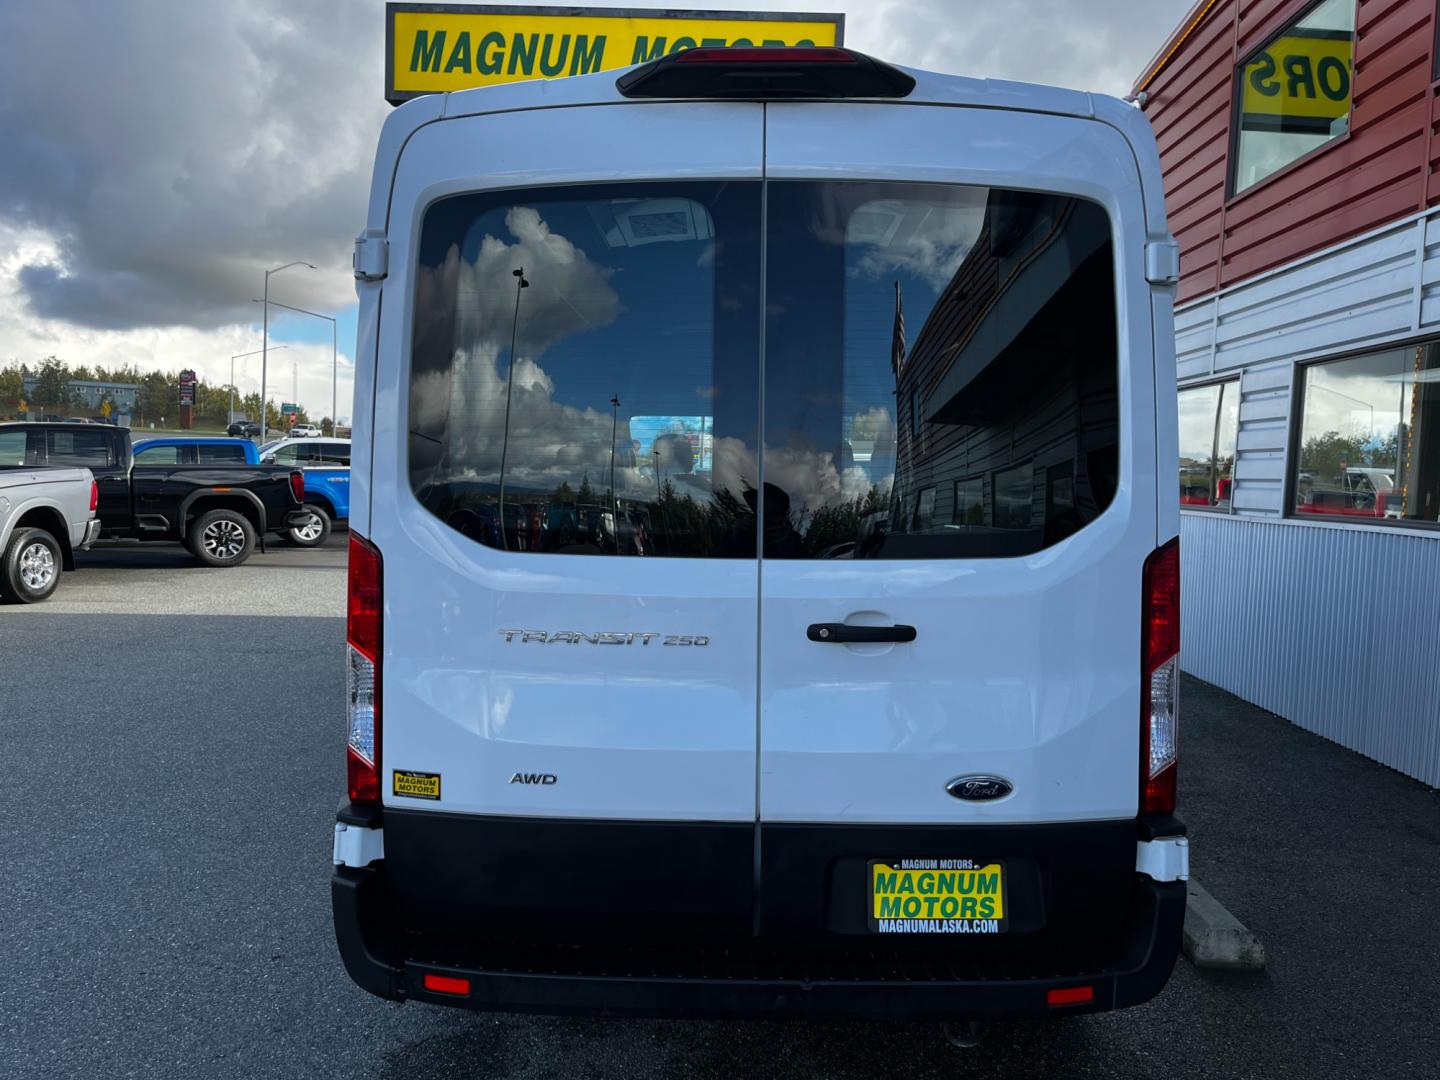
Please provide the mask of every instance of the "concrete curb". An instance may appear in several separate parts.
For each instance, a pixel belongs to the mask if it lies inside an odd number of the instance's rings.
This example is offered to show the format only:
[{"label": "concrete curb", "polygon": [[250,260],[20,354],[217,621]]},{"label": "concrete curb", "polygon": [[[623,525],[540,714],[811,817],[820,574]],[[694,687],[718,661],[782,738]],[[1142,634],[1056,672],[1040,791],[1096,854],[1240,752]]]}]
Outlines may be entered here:
[{"label": "concrete curb", "polygon": [[1264,949],[1258,938],[1192,877],[1188,882],[1188,899],[1182,939],[1182,952],[1196,967],[1235,970],[1259,970],[1265,967]]}]

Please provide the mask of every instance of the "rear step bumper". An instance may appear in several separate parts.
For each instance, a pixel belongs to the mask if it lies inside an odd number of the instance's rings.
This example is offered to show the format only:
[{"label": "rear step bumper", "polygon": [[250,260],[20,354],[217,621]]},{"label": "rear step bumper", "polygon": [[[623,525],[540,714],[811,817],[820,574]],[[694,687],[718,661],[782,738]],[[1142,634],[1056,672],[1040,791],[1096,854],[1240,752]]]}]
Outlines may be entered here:
[{"label": "rear step bumper", "polygon": [[[486,940],[457,935],[453,923],[421,924],[388,875],[388,859],[363,868],[338,866],[331,884],[335,926],[341,955],[351,977],[369,992],[391,1000],[415,1000],[481,1010],[626,1016],[771,1018],[800,1017],[951,1018],[1001,1014],[1094,1012],[1140,1004],[1157,994],[1167,981],[1179,950],[1187,894],[1184,881],[1159,882],[1131,870],[1120,890],[1126,917],[1096,941],[1074,933],[1013,934],[958,948],[950,941],[827,935],[828,941],[805,941],[799,934],[739,941],[731,937],[702,942],[665,933],[659,943],[616,945],[614,940],[564,943],[516,932],[476,911],[476,925],[489,925],[496,936]],[[1047,992],[1089,986],[1094,996],[1079,1003],[1051,1006]],[[425,987],[426,975],[464,981],[440,984],[463,992],[442,993]]]}]

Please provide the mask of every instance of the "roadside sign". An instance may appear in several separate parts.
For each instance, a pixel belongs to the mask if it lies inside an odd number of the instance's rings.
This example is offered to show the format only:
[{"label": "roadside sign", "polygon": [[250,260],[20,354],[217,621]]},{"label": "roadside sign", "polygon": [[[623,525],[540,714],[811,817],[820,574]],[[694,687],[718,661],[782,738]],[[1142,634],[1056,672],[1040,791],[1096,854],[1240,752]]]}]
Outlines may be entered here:
[{"label": "roadside sign", "polygon": [[843,45],[843,14],[429,4],[395,2],[386,5],[386,100],[394,105],[421,95],[532,79],[555,78],[621,68],[698,46]]},{"label": "roadside sign", "polygon": [[194,403],[196,381],[196,373],[192,370],[186,370],[179,373],[179,406],[184,407],[193,407]]},{"label": "roadside sign", "polygon": [[281,410],[282,416],[289,415],[299,415],[300,409],[298,404],[285,402],[281,404]]}]

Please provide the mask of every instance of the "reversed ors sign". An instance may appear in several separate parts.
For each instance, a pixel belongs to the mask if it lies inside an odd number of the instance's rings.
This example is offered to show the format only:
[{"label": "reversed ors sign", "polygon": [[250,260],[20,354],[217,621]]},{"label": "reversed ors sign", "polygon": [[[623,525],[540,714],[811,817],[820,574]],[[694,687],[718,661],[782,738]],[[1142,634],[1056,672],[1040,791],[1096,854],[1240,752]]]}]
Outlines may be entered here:
[{"label": "reversed ors sign", "polygon": [[843,14],[592,9],[387,3],[386,98],[393,105],[420,95],[533,79],[558,78],[626,67],[690,48],[722,46],[835,46],[843,44]]}]

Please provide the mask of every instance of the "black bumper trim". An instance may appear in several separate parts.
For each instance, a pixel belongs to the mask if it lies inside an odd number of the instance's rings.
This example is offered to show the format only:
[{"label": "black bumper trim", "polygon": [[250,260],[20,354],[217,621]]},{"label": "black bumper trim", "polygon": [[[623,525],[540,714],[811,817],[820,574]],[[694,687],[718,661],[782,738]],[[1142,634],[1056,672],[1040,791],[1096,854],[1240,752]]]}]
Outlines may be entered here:
[{"label": "black bumper trim", "polygon": [[[1011,969],[1002,956],[960,978],[957,967],[912,951],[889,973],[881,963],[868,972],[839,973],[819,962],[812,971],[803,958],[793,956],[748,963],[731,949],[706,956],[694,952],[668,965],[652,956],[571,971],[553,961],[498,963],[458,946],[453,953],[444,941],[399,932],[386,895],[383,864],[366,868],[337,867],[331,887],[337,940],[347,972],[363,989],[388,1000],[416,1000],[480,1010],[645,1017],[703,1017],[764,1018],[801,1017],[946,1018],[1044,1012],[1063,1014],[1102,1011],[1144,1003],[1164,988],[1178,955],[1186,900],[1185,882],[1162,883],[1135,874],[1133,904],[1128,929],[1107,960],[1080,970],[1058,963],[1049,970],[1038,969],[1035,958]],[[427,972],[468,978],[470,994],[459,996],[426,991],[422,979]],[[1047,990],[1091,985],[1095,999],[1087,1004],[1050,1008],[1046,1002]],[[913,977],[922,968],[932,977]]]}]

